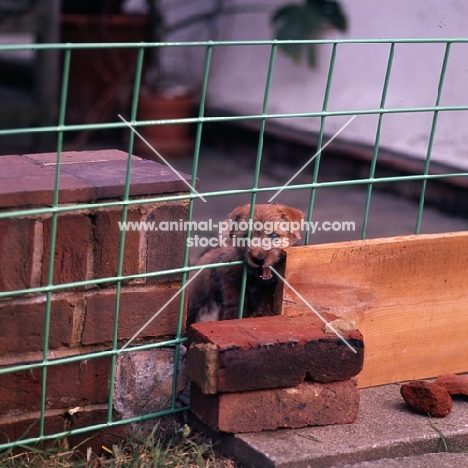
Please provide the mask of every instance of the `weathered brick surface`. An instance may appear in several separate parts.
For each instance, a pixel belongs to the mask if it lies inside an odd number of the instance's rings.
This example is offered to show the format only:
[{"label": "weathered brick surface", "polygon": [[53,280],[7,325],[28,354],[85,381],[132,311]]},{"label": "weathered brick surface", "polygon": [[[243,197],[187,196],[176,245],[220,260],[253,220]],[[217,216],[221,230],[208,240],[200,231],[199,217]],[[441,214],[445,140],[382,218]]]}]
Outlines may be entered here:
[{"label": "weathered brick surface", "polygon": [[[84,162],[109,161],[127,161],[128,157],[127,152],[113,149],[107,150],[72,151],[65,151],[61,153],[61,165],[84,163]],[[26,158],[39,163],[50,165],[55,165],[57,161],[57,152],[51,152],[49,153],[39,153],[22,155]],[[133,160],[142,160],[140,158],[133,156]]]},{"label": "weathered brick surface", "polygon": [[282,428],[295,428],[309,426],[352,423],[357,418],[359,406],[359,392],[354,378],[346,381],[325,383],[303,382],[296,387],[279,389],[259,390],[250,392],[209,395],[203,394],[197,386],[192,383],[190,400],[192,412],[204,423],[214,430],[233,433],[252,432]]},{"label": "weathered brick surface", "polygon": [[[45,314],[46,307],[45,296],[41,295],[32,299],[17,301],[0,302],[0,315],[2,322],[0,329],[0,354],[40,351],[43,349]],[[52,300],[49,339],[49,348],[54,349],[64,346],[69,346],[72,341],[74,305],[67,300],[53,296]]]},{"label": "weathered brick surface", "polygon": [[0,291],[9,291],[37,286],[38,279],[33,278],[33,255],[35,246],[34,243],[34,230],[36,221],[32,219],[13,218],[8,220],[4,219],[0,220]]},{"label": "weathered brick surface", "polygon": [[[105,198],[122,197],[124,193],[127,167],[127,153],[117,150],[102,151],[62,152],[59,193],[59,203],[73,203]],[[1,156],[0,161],[0,207],[50,205],[53,200],[53,194],[55,186],[55,162],[57,158],[55,152],[23,156],[15,155]],[[180,192],[187,192],[187,186],[169,167],[133,156],[130,191],[130,196],[134,196]],[[190,183],[191,178],[188,174],[179,173]]]},{"label": "weathered brick surface", "polygon": [[[89,217],[84,214],[74,212],[73,214],[59,215],[57,222],[53,283],[56,284],[67,283],[77,281],[82,281],[87,279],[87,272],[88,258],[91,254],[91,223]],[[49,263],[50,241],[52,221],[51,218],[44,220],[43,235],[44,242],[43,251],[42,285],[47,284],[47,279]]]},{"label": "weathered brick surface", "polygon": [[[167,270],[175,268],[181,268],[183,265],[183,258],[184,254],[186,233],[183,231],[177,231],[173,230],[169,231],[158,230],[147,233],[147,272]],[[172,203],[162,204],[151,212],[148,217],[148,222],[154,222],[161,226],[161,223],[167,223],[168,227],[171,221],[187,220],[188,216],[188,204],[181,202],[177,203]],[[177,275],[167,275],[148,278],[147,282],[173,281],[180,280],[181,274]]]},{"label": "weathered brick surface", "polygon": [[[21,438],[38,437],[39,435],[39,412],[34,412],[17,417],[16,419],[12,418],[0,418],[0,443],[6,443],[17,440]],[[66,429],[66,421],[62,410],[51,410],[46,413],[44,428],[44,435],[52,434],[62,432]],[[48,447],[46,446],[56,443],[56,441],[46,442],[45,441],[42,446]]]},{"label": "weathered brick surface", "polygon": [[[46,410],[45,417],[44,433],[47,435],[86,427],[96,424],[105,423],[107,418],[107,405],[89,405],[83,407],[77,412],[70,412],[63,410]],[[65,439],[62,443],[68,443],[70,447],[75,447],[84,442],[79,448],[85,455],[87,447],[91,447],[94,453],[101,455],[104,451],[103,446],[111,448],[113,444],[117,444],[130,435],[129,426],[120,425],[99,430],[71,436]],[[16,419],[10,418],[0,418],[0,443],[4,443],[17,440],[21,437],[39,437],[39,412],[33,412]],[[58,441],[52,440],[39,443],[38,447],[46,447],[50,445],[56,445]]]},{"label": "weathered brick surface", "polygon": [[[139,286],[125,287],[121,289],[118,336],[120,340],[129,339],[171,299],[177,292],[179,288],[156,284],[149,286]],[[110,342],[112,338],[115,308],[115,290],[106,290],[90,296],[86,299],[86,312],[82,340],[83,345],[96,344]],[[142,332],[138,338],[151,337],[161,337],[175,334],[176,330],[179,302],[179,295],[174,300],[170,302],[152,322]]]},{"label": "weathered brick surface", "polygon": [[403,384],[400,388],[400,393],[410,408],[416,411],[424,414],[428,414],[432,417],[444,417],[449,414],[452,408],[452,398],[445,387],[428,381],[414,381]]},{"label": "weathered brick surface", "polygon": [[[94,278],[112,277],[116,275],[117,271],[121,232],[119,228],[119,221],[122,221],[122,209],[110,209],[97,212],[94,218]],[[138,231],[127,231],[125,237],[125,243],[123,265],[123,274],[127,275],[140,273],[144,273],[144,269],[140,267],[140,237],[145,233]],[[139,209],[129,209],[127,216],[127,222],[137,222],[141,221],[141,213]]]},{"label": "weathered brick surface", "polygon": [[[131,427],[127,425],[119,425],[98,430],[70,436],[68,440],[71,447],[78,447],[78,450],[85,455],[88,447],[92,448],[93,453],[100,455],[104,455],[107,453],[103,447],[111,449],[114,444],[118,444],[131,435]],[[69,428],[74,429],[82,428],[106,422],[107,418],[107,407],[104,405],[90,405],[84,407],[82,411],[77,412],[72,415],[67,416]]]},{"label": "weathered brick surface", "polygon": [[[127,164],[126,160],[117,159],[113,161],[84,161],[79,164],[68,164],[61,166],[61,173],[82,180],[95,187],[96,198],[121,198],[125,192],[125,187]],[[164,193],[187,192],[187,186],[172,170],[165,166],[151,161],[136,158],[132,163],[130,183],[130,195],[133,196]],[[181,173],[189,182],[191,176]]]},{"label": "weathered brick surface", "polygon": [[[0,161],[0,207],[11,207],[49,205],[53,202],[53,196],[55,185],[55,167],[46,166],[23,156],[11,155],[13,156],[1,156]],[[95,198],[95,189],[87,182],[66,174],[61,174],[60,180],[59,203],[68,203]]]},{"label": "weathered brick surface", "polygon": [[[47,373],[46,409],[70,408],[76,406],[81,406],[92,403],[99,403],[106,402],[108,397],[110,366],[110,358],[103,357],[79,362],[50,366]],[[42,383],[42,369],[38,368],[28,371],[16,372],[0,376],[0,417],[7,414],[15,414],[20,407],[24,412],[40,410],[40,406]]]},{"label": "weathered brick surface", "polygon": [[[205,393],[234,392],[262,389],[295,386],[306,378],[320,382],[326,382],[346,380],[358,374],[362,368],[364,352],[363,338],[360,332],[356,330],[340,333],[356,351],[356,354],[336,334],[324,333],[322,321],[312,314],[293,316],[282,316],[262,317],[247,319],[199,323],[190,326],[189,335],[191,344],[188,353],[188,363],[187,367],[191,380],[195,381]],[[330,321],[337,318],[329,314],[325,317]]]},{"label": "weathered brick surface", "polygon": [[463,395],[468,396],[468,375],[444,374],[438,377],[434,383],[444,387],[450,395]]},{"label": "weathered brick surface", "polygon": [[[174,364],[175,350],[170,348],[160,348],[149,350],[137,351],[130,353],[123,353],[118,356],[117,362],[115,383],[114,408],[122,418],[130,418],[166,410],[171,406],[174,377]],[[182,347],[179,358],[177,378],[176,393],[180,393],[188,383],[188,379],[184,371],[185,363],[185,358]]]}]

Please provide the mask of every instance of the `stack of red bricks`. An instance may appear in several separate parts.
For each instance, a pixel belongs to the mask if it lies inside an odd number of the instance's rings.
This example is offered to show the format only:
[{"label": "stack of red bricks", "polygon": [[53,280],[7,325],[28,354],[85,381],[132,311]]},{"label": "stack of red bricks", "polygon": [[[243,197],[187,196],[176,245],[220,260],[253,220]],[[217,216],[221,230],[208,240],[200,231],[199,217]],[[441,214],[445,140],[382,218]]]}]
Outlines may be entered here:
[{"label": "stack of red bricks", "polygon": [[[363,337],[357,329],[337,333],[325,331],[324,322],[311,313],[306,315],[288,316],[284,315],[193,324],[189,331],[190,346],[187,357],[187,368],[191,382],[191,409],[196,416],[213,430],[233,433],[252,432],[282,428],[351,423],[356,419],[359,407],[359,392],[355,376],[362,370],[364,352]],[[338,324],[336,317],[325,313],[324,320]]]}]

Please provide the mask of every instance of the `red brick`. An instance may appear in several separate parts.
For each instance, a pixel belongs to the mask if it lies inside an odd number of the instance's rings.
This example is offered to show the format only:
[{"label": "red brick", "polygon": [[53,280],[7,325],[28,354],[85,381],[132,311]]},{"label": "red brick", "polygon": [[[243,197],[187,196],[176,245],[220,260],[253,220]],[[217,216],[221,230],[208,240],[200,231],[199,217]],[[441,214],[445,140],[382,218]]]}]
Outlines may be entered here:
[{"label": "red brick", "polygon": [[[106,402],[108,397],[110,368],[110,358],[103,357],[79,362],[50,366],[47,373],[46,409],[68,408],[78,406]],[[0,379],[0,416],[7,414],[16,414],[39,410],[40,406],[42,383],[42,369],[38,368],[28,371],[16,372],[2,375]]]},{"label": "red brick", "polygon": [[[65,152],[62,156],[60,172],[59,204],[110,198],[122,197],[124,193],[127,168],[127,153],[116,150],[87,152]],[[0,207],[18,206],[48,205],[52,204],[55,185],[55,152],[24,156],[12,155],[0,157]],[[162,164],[134,157],[132,161],[130,196],[150,195],[179,192],[188,192],[188,187],[172,170]],[[191,182],[191,176],[180,173],[185,180]]]},{"label": "red brick", "polygon": [[[110,450],[114,444],[119,444],[130,435],[131,426],[127,425],[117,425],[115,426],[106,428],[95,431],[91,431],[80,434],[71,435],[68,439],[71,447],[76,447],[80,444],[79,450],[85,455],[88,447],[92,447],[93,453],[100,455],[108,453],[103,449],[103,445]],[[104,405],[90,405],[84,407],[83,410],[68,416],[69,420],[69,428],[73,430],[107,422],[107,407]]]},{"label": "red brick", "polygon": [[[61,165],[70,164],[74,164],[86,162],[107,161],[117,161],[122,160],[127,161],[128,157],[128,153],[126,152],[114,149],[109,149],[107,150],[65,151],[61,153]],[[49,153],[39,153],[22,155],[24,157],[30,159],[33,161],[49,165],[56,164],[57,158],[57,152],[51,152]],[[133,160],[140,160],[140,158],[133,156]]]},{"label": "red brick", "polygon": [[[0,161],[0,207],[11,207],[49,205],[53,202],[53,195],[55,187],[55,167],[45,166],[25,157],[12,155],[14,156],[1,156]],[[60,174],[59,203],[68,203],[87,200],[95,198],[95,189],[84,181],[66,174]]]},{"label": "red brick", "polygon": [[434,383],[443,386],[447,391],[451,395],[463,395],[468,396],[468,375],[444,374],[438,377]]},{"label": "red brick", "polygon": [[[53,284],[59,284],[87,280],[87,272],[88,258],[91,253],[91,226],[90,219],[86,215],[76,212],[72,214],[60,215],[57,222]],[[44,221],[44,247],[42,277],[42,285],[47,284],[48,267],[49,263],[50,240],[52,220],[50,218]]]},{"label": "red brick", "polygon": [[400,393],[410,408],[417,412],[428,414],[432,417],[444,417],[449,414],[452,408],[452,398],[445,387],[437,384],[426,381],[415,381],[403,384],[400,388]]},{"label": "red brick", "polygon": [[[61,174],[68,175],[83,181],[95,187],[97,199],[110,198],[119,198],[124,195],[127,169],[127,160],[116,159],[112,161],[84,161],[77,164],[66,164],[61,167]],[[130,196],[180,192],[188,192],[188,187],[170,168],[155,162],[138,158],[132,162],[130,185]],[[192,176],[180,173],[189,183]]]},{"label": "red brick", "polygon": [[[23,300],[16,299],[5,302],[0,302],[0,315],[2,319],[2,325],[0,329],[0,354],[42,351],[43,345],[46,303],[44,295],[33,299]],[[49,337],[49,348],[54,349],[64,346],[69,346],[72,341],[74,305],[67,300],[53,296],[51,306],[51,313]]]},{"label": "red brick", "polygon": [[33,273],[34,235],[35,236],[34,230],[36,221],[33,219],[27,219],[14,218],[0,220],[0,291],[9,291],[37,286],[34,282]]},{"label": "red brick", "polygon": [[[169,287],[165,285],[146,285],[144,286],[130,286],[122,288],[120,300],[118,336],[120,340],[126,340],[130,338],[170,300],[178,291],[178,287]],[[112,340],[115,308],[115,289],[97,292],[86,299],[86,309],[82,341],[82,345],[105,343]],[[180,295],[173,299],[161,312],[142,332],[137,339],[170,336],[174,335],[177,327],[178,311]]]},{"label": "red brick", "polygon": [[[27,415],[21,415],[4,418],[0,418],[0,443],[6,443],[23,439],[39,436],[39,412],[34,412]],[[62,432],[66,429],[66,419],[62,413],[64,411],[52,410],[45,413],[44,430],[44,434],[49,435]],[[38,446],[43,447],[50,445],[56,445],[58,441],[45,441]]]},{"label": "red brick", "polygon": [[[147,272],[160,271],[183,267],[186,231],[172,231],[155,230],[147,233]],[[188,207],[186,203],[172,203],[162,204],[152,211],[147,218],[148,222],[156,222],[160,227],[161,223],[179,222],[179,220],[187,221],[188,217]],[[146,282],[157,282],[169,280],[173,281],[180,280],[181,274],[175,275],[165,275],[148,278]]]},{"label": "red brick", "polygon": [[[354,353],[336,334],[324,333],[322,321],[312,313],[295,316],[273,316],[192,324],[189,331],[190,346],[187,358],[187,367],[189,375],[205,393],[232,392],[295,386],[305,379],[321,382],[346,380],[358,374],[362,368],[364,353],[363,339],[361,333],[357,330],[340,333],[346,340],[358,352]],[[329,321],[336,319],[330,313],[324,317]]]},{"label": "red brick", "polygon": [[[113,209],[97,212],[94,219],[94,277],[99,278],[116,276],[117,271],[121,232],[119,228],[119,221],[122,221],[122,209]],[[123,265],[123,275],[142,273],[140,266],[140,237],[142,233],[138,231],[127,231],[125,237],[125,243]],[[141,221],[141,214],[139,209],[128,210],[127,222],[137,222]]]},{"label": "red brick", "polygon": [[352,423],[357,418],[359,407],[359,393],[355,378],[347,381],[324,383],[303,382],[296,387],[279,389],[259,390],[250,392],[209,395],[203,394],[197,386],[192,383],[190,400],[192,412],[204,423],[214,430],[233,433],[252,432],[258,432],[264,430],[274,430],[278,428],[296,428],[300,427]]},{"label": "red brick", "polygon": [[[105,423],[107,419],[107,405],[89,405],[84,407],[79,411],[72,414],[64,410],[46,410],[45,417],[44,434],[51,435],[74,429],[84,428],[92,425]],[[74,447],[82,443],[80,449],[85,455],[87,447],[92,447],[94,454],[103,454],[103,445],[111,450],[113,444],[117,444],[129,436],[130,426],[126,425],[118,425],[113,427],[105,428],[98,431],[92,431],[70,436],[62,443]],[[27,415],[13,416],[0,419],[0,443],[16,441],[22,438],[35,437],[39,436],[39,412],[34,412]],[[52,441],[47,441],[37,444],[38,447],[46,447],[51,444],[56,446],[57,441],[52,439]]]}]

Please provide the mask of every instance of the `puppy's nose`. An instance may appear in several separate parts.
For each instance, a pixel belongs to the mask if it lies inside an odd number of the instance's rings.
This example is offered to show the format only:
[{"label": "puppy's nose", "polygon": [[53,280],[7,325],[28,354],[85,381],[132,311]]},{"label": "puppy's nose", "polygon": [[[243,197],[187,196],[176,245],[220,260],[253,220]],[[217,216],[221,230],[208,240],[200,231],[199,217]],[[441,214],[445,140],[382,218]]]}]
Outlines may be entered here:
[{"label": "puppy's nose", "polygon": [[252,260],[255,264],[259,265],[263,265],[265,261],[265,256],[263,255],[258,255],[254,257],[253,256]]}]

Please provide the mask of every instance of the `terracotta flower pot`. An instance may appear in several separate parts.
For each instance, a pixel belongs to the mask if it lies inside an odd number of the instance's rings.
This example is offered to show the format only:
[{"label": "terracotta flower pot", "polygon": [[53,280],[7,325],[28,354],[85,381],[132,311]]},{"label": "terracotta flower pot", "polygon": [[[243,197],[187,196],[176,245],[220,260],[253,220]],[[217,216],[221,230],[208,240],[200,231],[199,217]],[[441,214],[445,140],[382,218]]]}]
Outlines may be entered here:
[{"label": "terracotta flower pot", "polygon": [[[191,114],[193,99],[191,92],[184,88],[176,88],[163,92],[151,93],[147,91],[141,93],[138,108],[138,120],[159,120],[189,118]],[[193,140],[190,134],[190,124],[158,124],[156,125],[141,126],[137,128],[138,132],[146,139],[149,144],[163,156],[176,157],[189,156],[193,151]],[[136,135],[134,144],[135,150],[135,154],[149,159],[159,160],[158,156]]]}]

